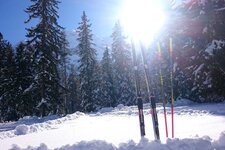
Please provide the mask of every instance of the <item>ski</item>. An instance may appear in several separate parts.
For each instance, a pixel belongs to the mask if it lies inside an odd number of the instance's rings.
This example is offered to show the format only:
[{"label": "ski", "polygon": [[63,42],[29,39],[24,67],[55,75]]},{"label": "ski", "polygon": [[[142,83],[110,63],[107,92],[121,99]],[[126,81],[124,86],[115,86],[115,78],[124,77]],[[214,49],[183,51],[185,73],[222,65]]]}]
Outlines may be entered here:
[{"label": "ski", "polygon": [[156,109],[156,107],[155,98],[152,94],[150,98],[151,106],[151,112],[153,125],[154,135],[156,140],[160,140],[159,127],[158,119]]},{"label": "ski", "polygon": [[148,96],[150,100],[151,104],[151,111],[153,126],[154,135],[156,140],[160,140],[159,127],[158,119],[156,109],[155,96],[154,98],[153,90],[150,91],[150,76],[148,67],[147,62],[144,46],[143,46],[141,42],[140,46],[141,44],[141,49],[144,66],[145,78],[145,79],[147,87]]},{"label": "ski", "polygon": [[138,72],[138,66],[137,62],[136,53],[135,47],[133,41],[131,41],[132,50],[133,56],[134,70],[135,80],[136,96],[137,103],[138,107],[138,113],[139,117],[140,131],[141,137],[145,136],[145,125],[144,120],[143,105],[143,100],[141,96],[140,82],[140,78]]},{"label": "ski", "polygon": [[143,102],[141,97],[137,97],[138,107],[139,120],[140,128],[140,133],[142,137],[145,136],[145,126],[144,121],[143,106]]},{"label": "ski", "polygon": [[170,56],[170,68],[171,66],[170,73],[171,88],[171,115],[172,129],[172,138],[174,138],[174,98],[173,83],[173,67],[172,56],[173,50],[172,43],[172,39],[171,37],[169,42],[170,48],[169,47]]},{"label": "ski", "polygon": [[158,53],[159,68],[160,82],[160,87],[161,97],[163,102],[164,118],[165,126],[166,134],[166,138],[168,138],[168,133],[167,118],[166,108],[165,106],[166,104],[164,92],[164,84],[163,79],[161,65],[162,67],[162,57],[161,48],[159,43],[157,43]]}]

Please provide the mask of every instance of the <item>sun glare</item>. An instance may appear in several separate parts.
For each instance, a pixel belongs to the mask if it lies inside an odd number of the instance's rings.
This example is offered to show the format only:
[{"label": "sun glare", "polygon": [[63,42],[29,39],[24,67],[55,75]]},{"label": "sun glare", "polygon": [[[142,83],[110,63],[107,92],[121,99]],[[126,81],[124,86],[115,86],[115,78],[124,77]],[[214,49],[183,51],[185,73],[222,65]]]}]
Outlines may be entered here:
[{"label": "sun glare", "polygon": [[150,44],[154,37],[154,36],[159,30],[162,26],[165,21],[165,14],[163,10],[162,5],[159,1],[160,0],[124,0],[124,3],[121,11],[120,18],[121,23],[126,33],[129,36],[135,41],[140,41],[145,44]]}]

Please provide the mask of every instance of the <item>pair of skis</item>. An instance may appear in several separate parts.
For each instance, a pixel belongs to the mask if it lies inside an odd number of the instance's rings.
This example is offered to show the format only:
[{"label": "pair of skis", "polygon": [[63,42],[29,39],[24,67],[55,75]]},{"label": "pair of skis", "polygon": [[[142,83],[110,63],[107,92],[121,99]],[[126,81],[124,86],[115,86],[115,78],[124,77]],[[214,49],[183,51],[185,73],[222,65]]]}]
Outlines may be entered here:
[{"label": "pair of skis", "polygon": [[[150,100],[151,104],[151,111],[153,126],[154,135],[156,140],[160,140],[159,127],[158,119],[157,115],[156,108],[155,98],[153,93],[150,93],[150,83],[149,85],[150,79],[149,68],[148,68],[146,56],[144,48],[142,44],[141,45],[141,49],[144,65],[145,78],[147,87],[148,96]],[[140,131],[142,138],[145,134],[144,114],[143,111],[143,100],[141,96],[140,82],[140,78],[138,72],[138,66],[136,56],[135,46],[134,46],[133,42],[131,42],[133,55],[134,69],[135,77],[135,81],[136,93],[138,105],[139,120],[140,126]],[[173,80],[172,67],[170,77],[171,77],[171,87],[172,85],[171,92],[171,96],[172,102],[171,106],[172,122],[172,138],[174,138],[174,115],[173,105],[174,101],[173,94],[173,85],[172,78]],[[166,106],[165,98],[163,98],[164,117],[165,121],[166,137],[168,137],[167,119],[166,115],[166,111],[165,104]],[[161,90],[161,94],[164,94],[163,84],[163,80],[161,71],[161,67],[160,70],[160,78]],[[172,66],[172,39],[170,39],[170,48],[171,66]],[[158,43],[159,58],[161,59],[161,51],[160,46]]]},{"label": "pair of skis", "polygon": [[[136,55],[135,47],[133,42],[131,42],[133,57],[134,66],[135,84],[136,90],[136,94],[138,105],[139,122],[140,126],[140,132],[142,137],[145,136],[145,127],[144,120],[143,105],[143,101],[141,93],[140,84],[140,77],[138,71],[138,67]],[[159,134],[158,121],[156,109],[156,105],[154,97],[154,95],[150,93],[149,79],[150,79],[149,75],[149,71],[147,66],[147,62],[145,52],[143,47],[141,44],[141,48],[145,69],[145,78],[148,92],[148,96],[151,102],[151,109],[152,119],[154,131],[155,139],[159,140],[160,138]]]}]

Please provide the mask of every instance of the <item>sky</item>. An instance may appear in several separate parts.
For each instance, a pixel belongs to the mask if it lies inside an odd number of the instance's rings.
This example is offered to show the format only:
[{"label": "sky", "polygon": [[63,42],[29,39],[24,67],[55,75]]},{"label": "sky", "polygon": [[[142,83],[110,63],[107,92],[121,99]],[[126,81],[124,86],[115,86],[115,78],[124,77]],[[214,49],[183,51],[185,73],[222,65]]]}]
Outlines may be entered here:
[{"label": "sky", "polygon": [[[119,14],[118,13],[121,6],[123,0],[61,0],[58,11],[59,15],[59,19],[58,21],[60,25],[66,29],[66,31],[71,32],[78,27],[78,24],[81,20],[81,16],[83,11],[85,11],[89,19],[92,26],[91,28],[94,34],[101,38],[109,37],[111,35],[113,27],[115,23],[119,18]],[[5,39],[15,45],[24,40],[25,40],[26,30],[24,29],[35,25],[35,22],[31,22],[27,24],[23,23],[28,19],[28,14],[23,11],[32,4],[31,3],[30,0],[0,0],[0,31],[3,35]]]}]

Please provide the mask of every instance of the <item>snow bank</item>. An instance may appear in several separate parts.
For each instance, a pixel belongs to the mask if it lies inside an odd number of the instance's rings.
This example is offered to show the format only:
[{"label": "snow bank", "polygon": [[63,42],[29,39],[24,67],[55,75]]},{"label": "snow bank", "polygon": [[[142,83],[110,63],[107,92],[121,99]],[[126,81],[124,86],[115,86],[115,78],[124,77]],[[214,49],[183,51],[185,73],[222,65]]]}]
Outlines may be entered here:
[{"label": "snow bank", "polygon": [[48,150],[48,149],[47,145],[46,145],[42,143],[42,144],[39,145],[41,146],[34,148],[36,147],[32,147],[30,146],[24,149],[21,148],[15,144],[15,146],[14,144],[10,150]]},{"label": "snow bank", "polygon": [[89,142],[83,141],[77,144],[71,145],[73,146],[67,145],[62,147],[57,150],[114,150],[117,148],[111,144],[104,141],[91,141]]},{"label": "snow bank", "polygon": [[[8,126],[8,128],[12,128],[8,131],[2,132],[0,132],[0,139],[10,138],[14,137],[18,135],[23,135],[36,132],[53,129],[57,128],[57,125],[62,124],[62,123],[67,121],[76,119],[81,116],[83,116],[86,114],[79,112],[75,112],[77,113],[67,115],[64,117],[60,117],[55,115],[42,118],[28,116],[21,119],[17,122],[15,123],[15,127],[14,129],[12,124],[11,122]],[[2,123],[4,124],[0,124],[0,129],[2,126],[6,126],[7,129],[6,123]]]},{"label": "snow bank", "polygon": [[174,106],[189,106],[195,104],[196,104],[196,103],[190,100],[186,99],[178,99],[174,102]]},{"label": "snow bank", "polygon": [[97,111],[100,113],[104,113],[111,112],[115,109],[112,107],[103,107],[105,108],[101,108],[101,109]]},{"label": "snow bank", "polygon": [[[105,114],[111,114],[109,113],[114,114],[112,113],[116,112],[116,114],[120,114],[121,115],[123,114],[128,115],[137,114],[137,111],[133,111],[138,108],[136,107],[138,106],[124,106],[123,104],[119,104],[118,106],[114,108],[112,107],[108,107],[102,108],[99,110],[98,111],[96,115],[99,115],[104,113]],[[174,100],[174,105],[175,107],[184,106],[189,106],[197,104],[197,103],[192,101],[188,99],[180,98],[178,98],[178,100],[177,98],[175,102]],[[148,108],[147,109],[151,108],[150,103],[146,103],[145,105],[144,103],[144,108]],[[157,103],[157,108],[160,109],[158,108],[162,107],[162,105],[161,103]],[[169,103],[167,103],[166,106],[169,107],[172,105]],[[148,111],[147,114],[149,113]]]},{"label": "snow bank", "polygon": [[110,107],[106,107],[99,109],[97,113],[95,114],[91,114],[93,115],[97,115],[99,116],[104,114],[105,115],[111,114],[111,115],[115,114],[120,115],[136,115],[137,113],[138,112],[134,109],[137,109],[137,106],[125,106],[122,104],[120,104],[115,107],[116,108]]},{"label": "snow bank", "polygon": [[14,135],[24,135],[28,133],[29,127],[23,124],[18,126],[17,126],[14,133],[16,134]]},{"label": "snow bank", "polygon": [[[168,139],[165,144],[161,143],[159,142],[161,141],[149,141],[149,140],[145,138],[141,139],[139,143],[136,143],[132,141],[130,141],[126,143],[122,143],[118,146],[120,147],[116,147],[112,144],[104,141],[100,141],[96,140],[87,142],[88,141],[82,141],[76,144],[72,145],[66,145],[59,148],[54,149],[57,150],[150,150],[148,149],[155,150],[169,150],[173,149],[186,150],[197,150],[201,149],[208,150],[224,150],[225,148],[225,132],[222,132],[220,137],[217,141],[212,141],[210,137],[205,136],[201,138],[197,138],[175,139]],[[48,146],[47,145],[42,143],[39,147],[28,147],[24,149],[23,149],[16,145],[13,145],[12,149],[10,150],[48,150]]]},{"label": "snow bank", "polygon": [[212,143],[216,150],[225,150],[225,131],[220,134],[220,138],[216,141],[215,141]]},{"label": "snow bank", "polygon": [[116,108],[120,110],[124,108],[125,106],[123,104],[119,104]]},{"label": "snow bank", "polygon": [[[178,100],[177,98],[175,102],[174,100],[174,106],[188,106],[196,104],[196,103],[190,100],[186,99],[182,99],[178,98]],[[168,103],[166,105],[167,107],[171,107],[169,106],[172,104]]]}]

